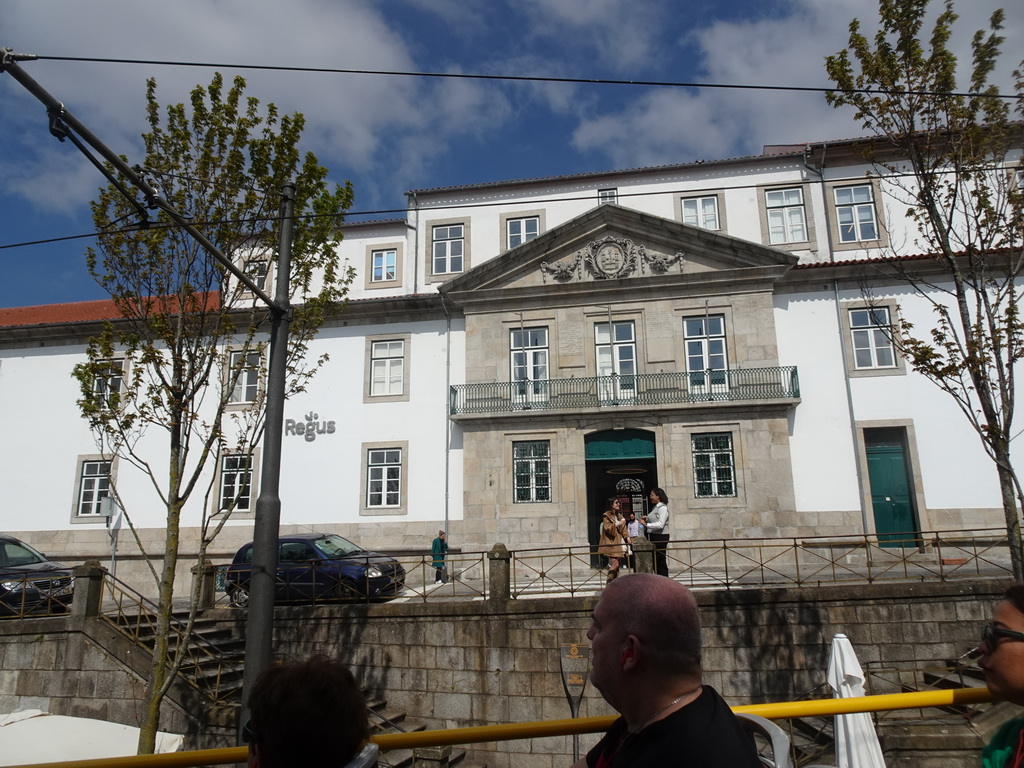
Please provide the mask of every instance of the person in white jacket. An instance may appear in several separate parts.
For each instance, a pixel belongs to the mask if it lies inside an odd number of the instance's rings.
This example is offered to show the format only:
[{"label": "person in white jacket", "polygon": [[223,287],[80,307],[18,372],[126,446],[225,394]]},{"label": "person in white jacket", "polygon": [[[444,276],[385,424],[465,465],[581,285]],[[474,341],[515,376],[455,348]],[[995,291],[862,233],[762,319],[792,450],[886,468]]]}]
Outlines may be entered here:
[{"label": "person in white jacket", "polygon": [[653,506],[649,514],[642,519],[647,528],[647,538],[654,544],[655,562],[655,570],[657,574],[668,577],[667,555],[666,551],[669,538],[668,521],[669,521],[668,498],[664,490],[660,488],[653,488],[650,493],[650,500]]}]

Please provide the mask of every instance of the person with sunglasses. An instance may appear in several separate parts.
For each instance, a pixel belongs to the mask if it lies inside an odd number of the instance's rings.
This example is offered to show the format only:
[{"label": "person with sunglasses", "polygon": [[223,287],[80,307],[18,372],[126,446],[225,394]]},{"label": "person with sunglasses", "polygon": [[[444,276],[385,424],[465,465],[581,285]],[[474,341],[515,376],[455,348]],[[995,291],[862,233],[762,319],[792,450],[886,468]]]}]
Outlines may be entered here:
[{"label": "person with sunglasses", "polygon": [[[1024,706],[1024,585],[1016,584],[1007,589],[1002,600],[994,610],[992,621],[983,628],[981,640],[979,665],[985,675],[986,685],[995,698]],[[1024,717],[1010,720],[999,729],[982,753],[982,768],[1024,768]]]}]

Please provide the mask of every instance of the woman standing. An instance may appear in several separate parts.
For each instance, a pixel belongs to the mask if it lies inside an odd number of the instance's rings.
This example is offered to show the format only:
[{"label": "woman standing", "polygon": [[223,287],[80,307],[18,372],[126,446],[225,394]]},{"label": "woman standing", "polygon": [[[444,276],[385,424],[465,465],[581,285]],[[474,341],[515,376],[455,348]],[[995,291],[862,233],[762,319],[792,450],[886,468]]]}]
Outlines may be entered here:
[{"label": "woman standing", "polygon": [[617,577],[622,561],[626,553],[625,533],[626,529],[626,521],[621,513],[620,502],[616,499],[609,499],[602,519],[598,551],[608,558],[608,572],[607,579],[609,583]]},{"label": "woman standing", "polygon": [[[991,622],[983,628],[979,664],[984,673],[987,687],[995,698],[1024,706],[1024,585],[1018,584],[1007,589],[1003,599],[995,608]],[[1024,764],[1024,718],[1016,718],[1005,723],[996,733],[982,753],[981,768],[1013,768]]]},{"label": "woman standing", "polygon": [[660,488],[654,488],[650,493],[650,501],[653,506],[649,513],[643,520],[648,532],[647,537],[654,544],[656,574],[668,577],[667,555],[666,551],[669,534],[668,528],[669,512],[667,505],[668,498],[664,490]]}]

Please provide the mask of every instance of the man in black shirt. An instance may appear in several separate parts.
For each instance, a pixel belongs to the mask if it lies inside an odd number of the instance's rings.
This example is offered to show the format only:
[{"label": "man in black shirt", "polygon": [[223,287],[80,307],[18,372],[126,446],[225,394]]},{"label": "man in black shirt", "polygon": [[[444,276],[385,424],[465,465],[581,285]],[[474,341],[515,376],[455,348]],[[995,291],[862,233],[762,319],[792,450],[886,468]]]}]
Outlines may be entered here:
[{"label": "man in black shirt", "polygon": [[588,636],[591,641],[591,681],[610,705],[621,714],[601,741],[573,768],[638,768],[670,766],[729,768],[762,768],[752,740],[720,696],[709,686],[701,684],[700,620],[696,602],[689,590],[671,579],[652,574],[633,574],[608,584],[595,607]]}]

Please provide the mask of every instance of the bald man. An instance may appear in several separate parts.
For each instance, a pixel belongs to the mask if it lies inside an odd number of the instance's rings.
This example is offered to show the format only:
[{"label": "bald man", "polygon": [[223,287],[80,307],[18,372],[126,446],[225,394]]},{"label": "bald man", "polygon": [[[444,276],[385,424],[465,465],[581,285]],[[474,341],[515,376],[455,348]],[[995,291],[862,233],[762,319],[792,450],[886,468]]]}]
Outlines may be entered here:
[{"label": "bald man", "polygon": [[701,684],[701,625],[696,601],[689,590],[669,578],[652,574],[632,574],[607,585],[592,613],[592,624],[587,634],[591,642],[591,681],[605,699],[621,715],[601,741],[573,768],[603,768],[673,766],[728,768],[762,768],[751,739],[721,697],[709,686]]}]

